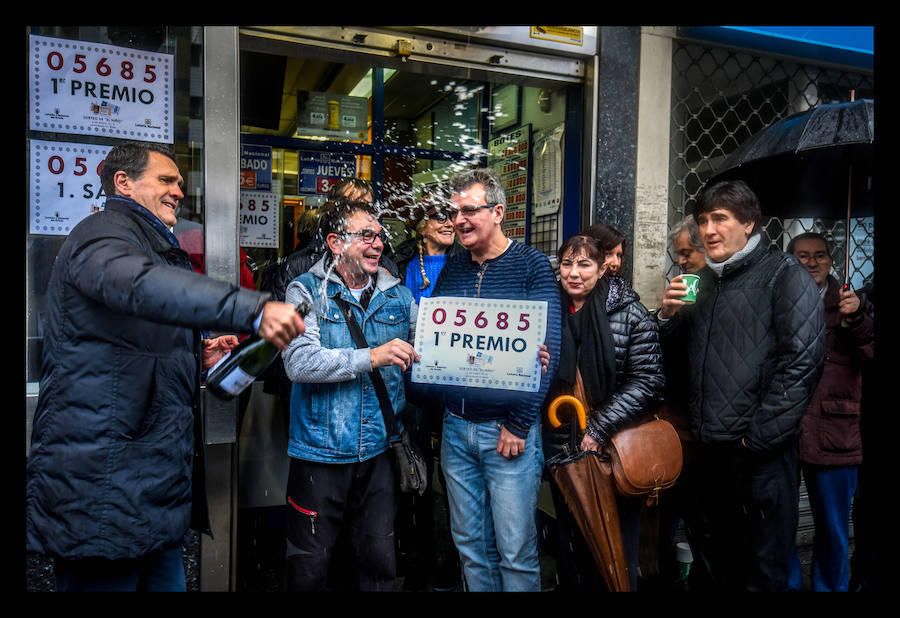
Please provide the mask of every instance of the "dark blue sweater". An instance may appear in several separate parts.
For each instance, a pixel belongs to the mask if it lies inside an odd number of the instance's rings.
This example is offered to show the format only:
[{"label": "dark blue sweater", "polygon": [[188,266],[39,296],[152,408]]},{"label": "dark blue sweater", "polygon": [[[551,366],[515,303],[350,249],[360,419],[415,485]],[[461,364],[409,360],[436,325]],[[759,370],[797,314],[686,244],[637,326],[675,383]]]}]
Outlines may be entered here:
[{"label": "dark blue sweater", "polygon": [[451,412],[471,421],[500,420],[509,431],[521,438],[526,437],[529,429],[538,422],[541,405],[555,376],[559,357],[561,308],[556,278],[546,255],[535,249],[514,241],[500,256],[487,260],[480,265],[472,259],[469,251],[464,251],[449,257],[439,277],[431,296],[473,297],[518,300],[544,301],[548,303],[546,344],[551,357],[547,373],[542,376],[539,392],[529,392],[471,387],[439,387],[444,394],[447,407]]}]

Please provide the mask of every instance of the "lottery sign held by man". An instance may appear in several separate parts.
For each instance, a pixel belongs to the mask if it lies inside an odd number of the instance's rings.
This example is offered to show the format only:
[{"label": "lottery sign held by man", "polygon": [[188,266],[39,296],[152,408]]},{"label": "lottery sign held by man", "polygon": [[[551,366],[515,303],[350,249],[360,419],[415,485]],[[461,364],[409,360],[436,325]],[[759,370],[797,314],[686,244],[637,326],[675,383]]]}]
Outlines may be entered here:
[{"label": "lottery sign held by man", "polygon": [[541,370],[538,353],[546,333],[547,302],[454,297],[422,298],[419,313],[416,347],[422,360],[413,366],[411,377],[413,382],[538,392],[540,386]]}]

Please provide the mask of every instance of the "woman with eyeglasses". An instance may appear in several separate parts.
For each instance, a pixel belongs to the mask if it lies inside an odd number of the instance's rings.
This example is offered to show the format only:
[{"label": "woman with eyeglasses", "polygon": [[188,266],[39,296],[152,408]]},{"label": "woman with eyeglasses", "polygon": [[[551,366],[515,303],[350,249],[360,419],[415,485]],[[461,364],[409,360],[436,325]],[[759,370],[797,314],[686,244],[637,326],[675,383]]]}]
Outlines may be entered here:
[{"label": "woman with eyeglasses", "polygon": [[[626,280],[614,274],[606,260],[606,249],[599,241],[585,233],[569,238],[557,252],[560,270],[560,292],[563,309],[561,350],[557,378],[547,398],[548,403],[558,395],[572,393],[578,373],[583,384],[586,399],[587,427],[579,446],[581,450],[601,450],[615,433],[647,415],[661,401],[665,382],[657,324]],[[551,491],[556,509],[560,547],[558,566],[560,586],[584,590],[603,589],[603,584],[590,553],[555,483],[551,483]],[[636,590],[642,498],[618,498],[618,511],[629,572],[630,590]],[[569,446],[571,426],[565,422],[557,429],[544,425],[544,447],[547,460]]]}]

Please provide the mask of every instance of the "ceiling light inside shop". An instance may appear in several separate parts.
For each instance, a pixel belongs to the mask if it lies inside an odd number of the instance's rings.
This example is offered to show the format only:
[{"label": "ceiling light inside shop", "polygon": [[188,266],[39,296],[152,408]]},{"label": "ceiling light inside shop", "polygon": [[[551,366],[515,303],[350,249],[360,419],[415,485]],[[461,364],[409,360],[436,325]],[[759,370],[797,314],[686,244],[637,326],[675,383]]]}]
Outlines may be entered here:
[{"label": "ceiling light inside shop", "polygon": [[[348,94],[351,96],[369,98],[372,93],[373,72],[371,68],[365,75]],[[387,83],[397,70],[385,68],[384,71],[384,82]]]}]

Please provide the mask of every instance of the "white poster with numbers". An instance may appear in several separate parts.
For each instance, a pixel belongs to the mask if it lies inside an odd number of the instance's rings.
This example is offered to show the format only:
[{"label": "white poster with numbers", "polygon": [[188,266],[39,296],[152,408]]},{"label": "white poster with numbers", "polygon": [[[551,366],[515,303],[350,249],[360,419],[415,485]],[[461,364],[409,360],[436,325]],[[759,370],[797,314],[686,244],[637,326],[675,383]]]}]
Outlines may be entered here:
[{"label": "white poster with numbers", "polygon": [[412,382],[456,386],[461,386],[537,392],[540,386],[541,372],[538,351],[546,335],[547,302],[453,297],[433,297],[421,299],[417,323],[415,348],[420,356],[420,362],[414,363],[411,373]]},{"label": "white poster with numbers", "polygon": [[174,143],[174,55],[132,49],[104,44],[31,35],[29,39],[28,62],[30,102],[29,114],[31,130],[166,143]]},{"label": "white poster with numbers", "polygon": [[239,224],[239,246],[244,247],[271,248],[277,249],[279,244],[279,197],[277,193],[260,191],[240,190]]},{"label": "white poster with numbers", "polygon": [[30,234],[53,235],[67,235],[78,222],[92,213],[102,209],[106,198],[101,189],[99,172],[102,164],[112,146],[101,146],[68,142],[58,142],[31,140],[29,159],[29,230]]}]

